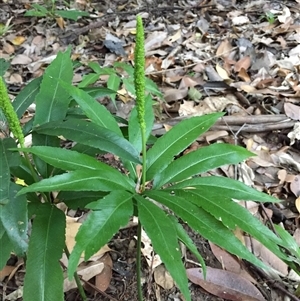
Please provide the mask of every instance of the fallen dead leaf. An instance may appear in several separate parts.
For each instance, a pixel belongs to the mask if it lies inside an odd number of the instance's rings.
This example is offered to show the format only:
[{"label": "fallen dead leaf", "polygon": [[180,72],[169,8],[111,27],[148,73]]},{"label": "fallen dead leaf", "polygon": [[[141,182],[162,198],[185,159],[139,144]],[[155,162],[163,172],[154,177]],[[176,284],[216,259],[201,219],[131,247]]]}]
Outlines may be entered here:
[{"label": "fallen dead leaf", "polygon": [[111,257],[107,252],[100,260],[104,265],[104,267],[100,274],[96,275],[95,278],[95,285],[99,290],[104,291],[108,288],[111,281],[112,275],[112,271],[113,263]]},{"label": "fallen dead leaf", "polygon": [[299,197],[300,195],[300,175],[296,175],[292,182],[290,184],[290,189],[296,197]]},{"label": "fallen dead leaf", "polygon": [[174,286],[174,282],[170,274],[162,264],[161,264],[154,269],[154,276],[155,282],[163,288],[166,289],[170,289]]},{"label": "fallen dead leaf", "polygon": [[255,256],[259,258],[263,262],[272,268],[273,269],[264,272],[269,273],[271,278],[278,279],[278,275],[285,277],[288,273],[288,267],[286,263],[285,263],[259,242],[253,238],[245,237],[245,242],[248,249],[252,251]]},{"label": "fallen dead leaf", "polygon": [[209,244],[213,253],[221,264],[222,264],[222,268],[228,271],[236,274],[243,277],[244,278],[255,284],[256,280],[244,269],[243,269],[241,265],[235,257],[227,252],[227,251],[221,248],[210,242],[209,243]]},{"label": "fallen dead leaf", "polygon": [[242,277],[237,275],[234,273],[218,269],[207,267],[207,271],[206,280],[204,280],[203,274],[199,268],[195,268],[187,269],[187,275],[189,280],[196,284],[200,286],[207,291],[214,295],[227,300],[240,301],[266,301],[258,289],[249,281]]},{"label": "fallen dead leaf", "polygon": [[19,54],[17,55],[12,59],[11,63],[12,65],[16,65],[18,64],[23,65],[30,64],[32,61],[33,60],[26,55],[22,54]]}]

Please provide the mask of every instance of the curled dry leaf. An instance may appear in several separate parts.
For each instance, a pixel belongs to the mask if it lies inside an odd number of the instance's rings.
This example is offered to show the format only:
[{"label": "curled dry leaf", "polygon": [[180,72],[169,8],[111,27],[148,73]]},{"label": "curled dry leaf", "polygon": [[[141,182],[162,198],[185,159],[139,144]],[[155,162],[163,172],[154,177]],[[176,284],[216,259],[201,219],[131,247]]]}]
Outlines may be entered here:
[{"label": "curled dry leaf", "polygon": [[187,269],[187,275],[190,281],[200,286],[204,289],[212,294],[217,296],[228,300],[239,301],[266,301],[258,289],[249,281],[242,277],[234,273],[218,269],[207,267],[207,275],[205,281],[203,275],[199,268],[195,268]]}]

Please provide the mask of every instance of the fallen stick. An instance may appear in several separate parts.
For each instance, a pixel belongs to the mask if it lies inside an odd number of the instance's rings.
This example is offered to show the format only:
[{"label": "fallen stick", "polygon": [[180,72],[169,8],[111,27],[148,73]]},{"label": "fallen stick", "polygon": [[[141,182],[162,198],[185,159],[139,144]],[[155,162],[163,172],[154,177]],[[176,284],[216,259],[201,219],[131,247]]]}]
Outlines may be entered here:
[{"label": "fallen stick", "polygon": [[[220,118],[209,130],[230,130],[234,132],[243,132],[254,133],[279,130],[285,129],[292,128],[296,122],[296,121],[289,118],[283,114],[278,115],[262,115],[240,116],[225,116]],[[159,123],[155,123],[153,129],[152,133],[155,135],[162,135],[165,131],[164,125],[174,126],[182,120],[189,118],[191,116],[186,116],[182,117],[178,117],[171,119],[166,120]]]}]

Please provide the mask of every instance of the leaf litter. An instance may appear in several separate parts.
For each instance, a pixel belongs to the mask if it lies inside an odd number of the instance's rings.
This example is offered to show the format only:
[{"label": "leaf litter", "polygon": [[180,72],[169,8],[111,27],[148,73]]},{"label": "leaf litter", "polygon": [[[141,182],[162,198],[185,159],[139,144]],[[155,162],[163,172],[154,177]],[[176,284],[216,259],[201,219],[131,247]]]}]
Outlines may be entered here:
[{"label": "leaf litter", "polygon": [[[185,153],[214,142],[224,142],[241,145],[257,155],[235,168],[230,166],[211,171],[211,174],[221,174],[233,178],[237,177],[246,183],[279,198],[283,202],[262,209],[256,204],[248,209],[264,222],[277,221],[299,241],[298,227],[300,186],[299,181],[299,109],[300,85],[298,76],[300,63],[299,56],[299,1],[235,1],[231,0],[171,2],[150,0],[143,3],[136,1],[98,1],[76,0],[71,2],[71,7],[87,12],[89,16],[72,21],[61,17],[56,19],[24,17],[24,13],[30,8],[27,2],[5,0],[0,7],[0,18],[1,28],[7,28],[1,35],[0,57],[11,61],[11,65],[4,75],[12,98],[29,81],[43,74],[45,67],[53,61],[59,51],[64,51],[72,44],[72,57],[77,66],[73,82],[78,83],[91,71],[87,64],[100,61],[100,66],[110,66],[115,62],[133,63],[133,55],[135,35],[135,14],[140,13],[144,19],[146,35],[146,73],[155,82],[163,93],[163,99],[156,98],[155,112],[157,117],[153,131],[154,135],[160,135],[181,120],[191,116],[223,111],[228,112],[213,128],[188,149]],[[193,300],[222,300],[234,291],[233,300],[265,300],[246,289],[252,287],[248,282],[239,290],[243,277],[253,277],[239,261],[222,250],[218,250],[190,231],[211,272],[209,280],[205,285],[201,275],[195,270],[192,254],[187,253],[187,271],[193,275],[192,282],[201,283],[205,291],[195,285],[191,286]],[[136,300],[136,291],[127,288],[134,286],[135,243],[130,234],[132,225],[122,230],[112,241],[104,256],[110,254],[113,262],[99,258],[95,261],[98,266],[96,272],[85,272],[95,279],[94,286],[116,299],[125,300]],[[268,278],[255,275],[255,282],[264,282],[268,289],[258,286],[268,300],[282,300],[294,286],[286,281],[293,281],[287,269],[278,258],[271,258],[271,254],[265,254],[261,244],[252,240],[249,248],[266,262],[271,260],[270,264],[275,272]],[[152,267],[145,264],[143,271],[147,282],[149,300],[182,300],[175,287],[169,284],[169,279],[162,266],[158,266],[161,272],[152,279]],[[120,82],[118,89],[121,94],[116,96],[115,105],[110,107],[117,115],[127,119],[132,106],[130,85]],[[2,271],[6,277],[15,269],[14,276],[8,280],[14,282],[14,289],[20,285],[15,276],[23,273],[16,259]],[[99,76],[94,85],[108,85],[109,76]],[[271,279],[280,280],[281,290],[266,282]],[[245,242],[250,239],[237,229],[236,235]],[[79,225],[74,221],[71,232],[70,237],[74,236]],[[105,104],[111,104],[111,99],[100,96],[99,101]],[[114,158],[109,158],[109,164],[119,166]],[[93,269],[94,263],[85,265],[84,270]],[[230,285],[223,283],[224,279],[235,279]],[[66,9],[62,1],[57,1],[61,9]],[[233,262],[241,267],[232,271]],[[150,256],[155,256],[148,241]],[[32,116],[32,111],[27,111],[28,116]],[[6,300],[16,300],[16,296]]]}]

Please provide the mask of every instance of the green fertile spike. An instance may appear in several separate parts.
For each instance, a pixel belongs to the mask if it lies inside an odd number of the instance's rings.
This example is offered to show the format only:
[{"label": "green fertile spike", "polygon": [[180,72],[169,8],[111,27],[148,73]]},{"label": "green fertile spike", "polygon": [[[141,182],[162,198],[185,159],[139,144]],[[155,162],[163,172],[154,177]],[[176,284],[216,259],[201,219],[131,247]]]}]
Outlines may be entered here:
[{"label": "green fertile spike", "polygon": [[15,138],[19,140],[21,147],[24,147],[24,142],[25,142],[23,133],[20,124],[18,117],[10,101],[6,87],[2,77],[0,77],[0,107],[2,110],[7,120],[9,127]]},{"label": "green fertile spike", "polygon": [[142,20],[141,16],[137,16],[137,21],[136,30],[137,28],[136,37],[136,42],[134,60],[135,65],[134,72],[134,80],[136,92],[136,101],[138,116],[138,118],[142,132],[146,131],[145,114],[145,72],[144,68],[145,64],[144,38],[144,32]]}]

